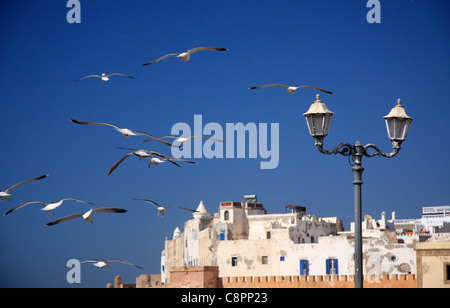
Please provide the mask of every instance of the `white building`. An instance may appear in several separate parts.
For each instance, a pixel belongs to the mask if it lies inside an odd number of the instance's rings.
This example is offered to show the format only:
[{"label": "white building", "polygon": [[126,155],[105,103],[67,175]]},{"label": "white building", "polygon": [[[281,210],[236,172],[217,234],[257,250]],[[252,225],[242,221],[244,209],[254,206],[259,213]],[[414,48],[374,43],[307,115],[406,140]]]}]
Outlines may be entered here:
[{"label": "white building", "polygon": [[428,231],[430,234],[441,233],[446,233],[450,232],[450,204],[445,206],[425,207],[422,208],[422,214],[421,223],[424,227],[424,231]]},{"label": "white building", "polygon": [[[337,274],[342,275],[354,275],[354,235],[352,231],[345,232],[339,217],[317,217],[307,214],[305,207],[290,205],[285,207],[290,213],[268,214],[255,195],[245,196],[242,202],[221,202],[217,213],[211,216],[201,201],[191,220],[185,222],[183,234],[176,229],[172,240],[166,239],[164,248],[161,255],[161,275],[163,284],[170,282],[169,271],[172,266],[214,265],[219,267],[219,277],[252,276],[317,275]],[[414,248],[418,240],[398,240],[396,231],[395,216],[388,222],[383,212],[380,219],[376,220],[366,214],[363,224],[363,275],[402,274],[416,274],[416,258]]]},{"label": "white building", "polygon": [[171,240],[165,238],[165,246],[161,253],[161,283],[167,283],[170,281],[169,272],[170,268],[184,266],[207,265],[211,265],[211,253],[209,249],[211,241],[210,231],[211,215],[207,211],[202,201],[201,201],[193,215],[193,219],[186,221],[184,225],[184,232],[181,232],[178,227],[174,230],[173,235]]},{"label": "white building", "polygon": [[[229,240],[220,241],[217,246],[217,263],[220,277],[251,276],[323,275],[354,275],[354,231],[345,232],[339,227],[340,218],[317,218],[302,212],[288,214],[277,214],[252,216],[248,218],[250,232],[247,239]],[[366,215],[363,225],[363,275],[402,274],[415,274],[416,270],[414,243],[399,243],[393,224],[387,222],[383,213],[381,219],[377,221]]]},{"label": "white building", "polygon": [[[271,239],[243,240],[221,242],[218,247],[217,262],[220,277],[251,276],[278,276],[301,275],[354,275],[354,243],[353,236],[349,235],[327,236],[319,237],[317,243],[295,243],[290,240],[286,240],[287,231],[280,229],[273,233]],[[363,275],[400,274],[416,273],[414,245],[410,244],[399,244],[394,233],[376,230],[372,232],[363,234]]]},{"label": "white building", "polygon": [[184,225],[184,244],[185,248],[184,253],[184,264],[188,266],[194,266],[209,263],[209,259],[204,260],[205,256],[201,254],[202,249],[199,249],[199,243],[202,237],[199,233],[209,227],[211,215],[207,211],[202,201],[201,201],[196,210],[198,211],[193,214],[193,219],[186,221]]},{"label": "white building", "polygon": [[394,223],[398,238],[405,242],[424,242],[428,240],[433,236],[437,234],[450,233],[450,205],[442,206],[422,207],[422,217],[415,219],[395,219],[395,212],[392,213],[393,217],[392,220]]}]

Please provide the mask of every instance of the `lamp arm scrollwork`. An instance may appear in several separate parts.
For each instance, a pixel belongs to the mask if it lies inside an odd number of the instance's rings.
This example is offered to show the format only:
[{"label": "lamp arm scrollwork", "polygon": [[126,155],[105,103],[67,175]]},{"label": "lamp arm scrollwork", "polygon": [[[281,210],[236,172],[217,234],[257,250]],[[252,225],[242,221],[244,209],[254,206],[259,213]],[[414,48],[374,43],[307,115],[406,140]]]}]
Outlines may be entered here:
[{"label": "lamp arm scrollwork", "polygon": [[[320,152],[327,155],[335,154],[340,154],[347,157],[350,156],[354,157],[357,152],[362,156],[370,157],[377,156],[391,158],[398,154],[400,150],[401,146],[401,142],[397,141],[392,141],[393,146],[391,153],[386,153],[382,151],[379,147],[374,144],[369,144],[362,146],[359,142],[353,146],[351,144],[344,142],[341,143],[332,150],[327,150],[323,148],[323,140],[319,139],[316,139],[315,145]],[[358,149],[363,148],[360,150],[356,150]]]},{"label": "lamp arm scrollwork", "polygon": [[[393,151],[390,153],[386,153],[382,151],[379,147],[374,144],[368,144],[364,146],[364,153],[363,151],[364,156],[368,157],[372,157],[376,155],[381,157],[381,156],[385,157],[390,158],[396,155],[397,155],[400,150],[400,142],[396,141],[392,141],[393,147]],[[372,149],[372,151],[368,152],[368,149]]]},{"label": "lamp arm scrollwork", "polygon": [[318,150],[322,153],[327,155],[334,154],[340,154],[344,156],[352,156],[354,151],[353,146],[348,143],[344,142],[341,143],[332,150],[325,150],[323,147],[323,142],[320,140],[316,140],[315,144]]}]

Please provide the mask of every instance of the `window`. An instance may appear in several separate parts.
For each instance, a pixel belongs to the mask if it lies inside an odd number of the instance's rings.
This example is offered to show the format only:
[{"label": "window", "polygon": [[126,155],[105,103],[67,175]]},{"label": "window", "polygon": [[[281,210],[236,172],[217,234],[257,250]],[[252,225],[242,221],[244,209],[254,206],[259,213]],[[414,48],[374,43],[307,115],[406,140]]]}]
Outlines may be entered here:
[{"label": "window", "polygon": [[314,243],[314,236],[311,236],[311,243]]},{"label": "window", "polygon": [[329,275],[338,275],[338,259],[332,258],[328,258],[330,259],[326,259],[326,274]]},{"label": "window", "polygon": [[445,278],[444,283],[446,284],[450,284],[450,264],[445,264],[444,267],[445,273],[444,271]]},{"label": "window", "polygon": [[219,239],[220,241],[224,241],[225,239],[225,233],[220,233],[219,235]]},{"label": "window", "polygon": [[231,260],[231,266],[237,266],[238,262],[237,257],[232,257]]},{"label": "window", "polygon": [[309,261],[306,259],[300,259],[300,274],[301,276],[305,276],[309,275]]},{"label": "window", "polygon": [[224,214],[224,220],[227,221],[229,220],[229,211],[225,211]]},{"label": "window", "polygon": [[280,256],[280,261],[283,262],[285,261],[285,256]]},{"label": "window", "polygon": [[262,256],[262,264],[268,264],[268,256]]},{"label": "window", "polygon": [[271,239],[271,233],[272,232],[268,231],[266,233],[266,239]]}]

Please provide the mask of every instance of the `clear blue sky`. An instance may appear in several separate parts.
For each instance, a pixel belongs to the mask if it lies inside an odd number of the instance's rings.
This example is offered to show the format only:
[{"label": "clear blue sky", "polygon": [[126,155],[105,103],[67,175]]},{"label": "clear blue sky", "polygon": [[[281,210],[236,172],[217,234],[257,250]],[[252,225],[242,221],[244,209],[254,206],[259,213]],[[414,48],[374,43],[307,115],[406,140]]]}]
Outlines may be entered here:
[{"label": "clear blue sky", "polygon": [[[181,229],[191,213],[180,211],[168,212],[162,220],[149,205],[135,201],[130,198],[148,198],[163,204],[195,208],[202,199],[209,212],[215,213],[221,201],[241,201],[244,194],[256,194],[269,213],[283,213],[287,204],[306,205],[308,213],[342,217],[346,230],[353,215],[353,176],[346,157],[326,156],[317,151],[302,115],[315,99],[316,91],[308,89],[289,95],[281,88],[249,90],[251,86],[274,83],[292,85],[305,84],[335,91],[335,95],[322,94],[322,99],[334,114],[325,146],[331,148],[342,142],[374,143],[387,152],[391,149],[383,118],[400,97],[409,115],[414,118],[408,137],[397,156],[390,159],[376,157],[363,159],[363,213],[378,218],[383,210],[389,219],[394,210],[399,218],[419,218],[422,206],[449,205],[449,141],[448,134],[450,67],[450,6],[447,0],[381,0],[381,24],[368,24],[366,0],[354,1],[81,1],[81,24],[68,24],[66,1],[29,1],[15,0],[0,3],[0,49],[1,159],[0,190],[20,181],[48,173],[49,178],[18,187],[13,191],[12,200],[0,203],[1,214],[20,203],[31,200],[47,202],[66,197],[82,199],[100,206],[126,208],[127,214],[97,214],[92,225],[81,220],[48,227],[44,225],[53,219],[88,210],[88,205],[65,202],[50,219],[34,204],[6,216],[0,216],[0,287],[103,287],[118,274],[129,284],[141,273],[158,274],[160,269],[160,254],[166,236],[170,238],[177,225]],[[130,157],[110,176],[106,177],[107,169],[125,153],[114,146],[148,149],[170,154],[169,148],[157,143],[141,143],[142,137],[124,138],[110,127],[82,126],[69,122],[68,118],[111,123],[161,136],[168,134],[175,123],[184,122],[192,126],[195,114],[202,115],[204,123],[280,123],[279,166],[272,170],[260,170],[261,158],[225,159],[196,159],[198,165],[185,165],[181,168],[166,164],[146,168],[146,162]],[[121,258],[142,266],[144,270],[115,263],[100,271],[88,264],[82,265],[82,285],[69,285],[66,281],[66,261],[73,258]],[[226,52],[200,52],[193,55],[189,64],[170,58],[146,67],[141,65],[167,53],[183,51],[198,46],[228,47]],[[74,82],[85,75],[114,72],[132,75],[135,79],[116,77],[105,83],[95,78]]]}]

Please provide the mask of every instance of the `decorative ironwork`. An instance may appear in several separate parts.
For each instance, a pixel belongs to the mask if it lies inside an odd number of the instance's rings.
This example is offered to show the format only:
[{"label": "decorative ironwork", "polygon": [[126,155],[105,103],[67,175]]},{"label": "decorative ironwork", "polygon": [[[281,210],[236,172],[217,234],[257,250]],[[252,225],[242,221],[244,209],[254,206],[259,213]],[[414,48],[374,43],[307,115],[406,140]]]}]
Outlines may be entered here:
[{"label": "decorative ironwork", "polygon": [[[351,156],[355,162],[357,156],[364,156],[368,157],[379,156],[390,158],[398,154],[400,150],[400,143],[397,141],[392,141],[393,146],[391,153],[386,153],[382,151],[379,147],[374,144],[368,144],[363,146],[358,142],[354,145],[344,142],[341,143],[332,150],[327,150],[323,148],[323,141],[317,138],[315,144],[318,150],[322,153],[326,155],[336,154],[340,154],[347,157]],[[361,152],[357,149],[362,147]],[[360,153],[360,155],[356,155],[356,153]]]},{"label": "decorative ironwork", "polygon": [[322,153],[328,155],[334,154],[338,154],[338,153],[344,156],[349,156],[353,155],[353,146],[348,143],[342,142],[344,143],[341,143],[332,150],[325,150],[323,147],[323,141],[319,140],[316,139],[316,143],[315,144],[318,150]]},{"label": "decorative ironwork", "polygon": [[[373,144],[368,144],[364,146],[364,156],[368,157],[372,157],[376,155],[385,157],[390,158],[398,154],[398,153],[400,149],[400,143],[397,141],[392,141],[393,147],[393,151],[390,153],[386,153],[382,151],[379,147]],[[367,151],[368,149],[372,149],[376,151],[371,151],[369,154]]]}]

